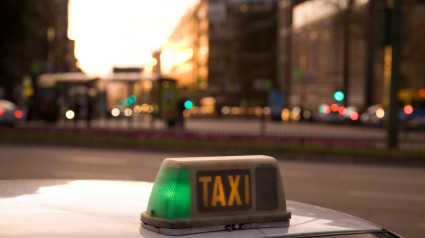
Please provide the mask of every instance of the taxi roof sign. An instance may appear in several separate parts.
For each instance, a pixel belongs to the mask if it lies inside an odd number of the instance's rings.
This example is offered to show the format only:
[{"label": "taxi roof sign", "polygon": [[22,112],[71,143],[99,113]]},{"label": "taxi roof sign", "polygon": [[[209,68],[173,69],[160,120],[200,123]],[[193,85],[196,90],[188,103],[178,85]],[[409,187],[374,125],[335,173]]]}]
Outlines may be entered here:
[{"label": "taxi roof sign", "polygon": [[276,159],[272,157],[259,155],[251,156],[200,157],[188,158],[169,158],[164,160],[156,178],[150,197],[147,209],[141,216],[142,226],[150,230],[169,235],[179,235],[220,230],[257,228],[262,227],[278,227],[287,226],[292,213],[286,210],[286,201],[282,182]]}]

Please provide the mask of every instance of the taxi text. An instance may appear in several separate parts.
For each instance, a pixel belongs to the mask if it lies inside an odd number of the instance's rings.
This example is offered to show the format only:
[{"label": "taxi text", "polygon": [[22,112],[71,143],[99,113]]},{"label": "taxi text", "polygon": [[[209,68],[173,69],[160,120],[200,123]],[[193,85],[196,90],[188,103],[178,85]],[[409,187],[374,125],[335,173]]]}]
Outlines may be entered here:
[{"label": "taxi text", "polygon": [[250,175],[249,170],[232,170],[228,171],[202,171],[197,174],[197,186],[198,190],[197,194],[198,198],[198,209],[201,211],[228,210],[236,210],[249,208],[251,203],[251,196]]}]

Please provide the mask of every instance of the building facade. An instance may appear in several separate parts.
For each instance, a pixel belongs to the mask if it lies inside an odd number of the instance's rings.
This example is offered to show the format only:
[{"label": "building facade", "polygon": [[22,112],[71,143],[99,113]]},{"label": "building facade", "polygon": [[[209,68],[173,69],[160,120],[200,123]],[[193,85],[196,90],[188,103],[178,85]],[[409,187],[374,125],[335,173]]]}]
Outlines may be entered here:
[{"label": "building facade", "polygon": [[[334,0],[315,0],[311,1],[297,0],[280,0],[279,5],[278,32],[278,48],[277,73],[280,86],[285,95],[287,107],[299,107],[310,110],[316,110],[320,104],[328,104],[337,103],[344,106],[353,106],[361,110],[375,104],[388,105],[390,75],[391,71],[391,42],[383,42],[383,29],[388,26],[382,14],[391,8],[387,1],[349,0],[340,1]],[[401,39],[400,89],[411,89],[418,90],[425,87],[425,78],[423,70],[425,50],[422,42],[425,38],[424,31],[418,29],[425,27],[425,1],[409,0],[402,2]],[[342,91],[345,95],[344,101],[338,102],[334,99],[335,91]]]},{"label": "building facade", "polygon": [[19,104],[23,104],[23,99],[31,101],[31,98],[35,97],[34,87],[37,76],[43,73],[70,72],[81,71],[77,66],[77,61],[74,54],[74,42],[68,38],[68,0],[47,0],[43,1],[29,0],[16,1],[12,0],[1,1],[0,7],[1,16],[1,32],[2,38],[0,46],[1,61],[0,64],[0,86],[5,92],[0,97],[7,98]]},{"label": "building facade", "polygon": [[182,18],[179,24],[163,46],[161,56],[161,71],[163,75],[176,78],[180,88],[185,88],[186,94],[194,98],[209,97],[215,98],[217,104],[257,106],[267,104],[267,91],[278,86],[276,82],[276,20],[277,0],[250,0],[246,1],[234,0],[202,0]]}]

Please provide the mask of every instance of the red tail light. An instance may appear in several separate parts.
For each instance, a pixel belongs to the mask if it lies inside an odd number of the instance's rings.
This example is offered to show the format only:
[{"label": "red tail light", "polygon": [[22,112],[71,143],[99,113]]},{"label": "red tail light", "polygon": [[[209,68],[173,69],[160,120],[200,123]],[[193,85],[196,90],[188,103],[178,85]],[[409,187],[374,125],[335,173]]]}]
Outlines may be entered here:
[{"label": "red tail light", "polygon": [[404,113],[407,115],[411,115],[412,114],[414,109],[413,108],[411,105],[406,105],[404,108]]},{"label": "red tail light", "polygon": [[360,115],[356,112],[351,112],[350,115],[350,119],[354,121],[358,120],[359,116]]},{"label": "red tail light", "polygon": [[4,109],[0,107],[0,115],[1,117],[4,113]]},{"label": "red tail light", "polygon": [[337,112],[339,108],[340,107],[336,104],[332,104],[331,107],[332,112]]},{"label": "red tail light", "polygon": [[20,110],[16,110],[14,114],[17,119],[21,119],[23,116],[23,112]]},{"label": "red tail light", "polygon": [[331,108],[330,107],[326,105],[326,106],[323,107],[323,113],[328,114],[331,112]]}]

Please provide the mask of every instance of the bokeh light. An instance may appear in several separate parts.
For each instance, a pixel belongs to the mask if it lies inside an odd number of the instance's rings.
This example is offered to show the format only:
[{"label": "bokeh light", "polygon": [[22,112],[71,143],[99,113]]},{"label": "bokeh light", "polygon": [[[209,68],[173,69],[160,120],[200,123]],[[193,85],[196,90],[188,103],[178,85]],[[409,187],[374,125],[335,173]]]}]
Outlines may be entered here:
[{"label": "bokeh light", "polygon": [[346,109],[344,106],[340,106],[342,107],[339,107],[338,112],[340,115],[345,115],[347,110]]},{"label": "bokeh light", "polygon": [[113,108],[111,111],[112,116],[117,117],[120,115],[120,110],[117,108]]},{"label": "bokeh light", "polygon": [[75,114],[73,110],[67,110],[65,114],[65,116],[67,119],[72,120],[75,116]]},{"label": "bokeh light", "polygon": [[324,104],[325,105],[321,105],[320,108],[320,112],[324,114],[329,114],[331,111],[331,109],[328,105]]},{"label": "bokeh light", "polygon": [[292,121],[299,121],[301,118],[301,108],[297,107],[294,107],[291,112],[291,116],[290,116]]},{"label": "bokeh light", "polygon": [[137,97],[135,95],[131,95],[129,98],[129,100],[132,102],[130,103],[135,103],[137,101]]},{"label": "bokeh light", "polygon": [[183,112],[183,116],[186,118],[190,117],[191,115],[191,113],[189,109],[185,109]]},{"label": "bokeh light", "polygon": [[283,109],[281,113],[281,117],[282,121],[287,122],[290,120],[290,110],[288,108],[284,108],[286,109]]},{"label": "bokeh light", "polygon": [[412,114],[414,109],[413,108],[411,105],[406,105],[404,108],[404,113],[407,115],[411,115]]},{"label": "bokeh light", "polygon": [[17,119],[19,119],[23,118],[23,112],[20,110],[16,110],[14,114]]},{"label": "bokeh light", "polygon": [[356,112],[351,112],[350,115],[350,119],[354,121],[358,120],[359,118],[359,114]]},{"label": "bokeh light", "polygon": [[187,109],[191,109],[193,106],[193,102],[189,100],[186,100],[184,103],[184,107]]},{"label": "bokeh light", "polygon": [[309,119],[310,119],[312,115],[310,111],[307,110],[303,112],[303,117],[308,120]]},{"label": "bokeh light", "polygon": [[234,115],[239,115],[241,110],[240,109],[239,107],[232,107],[231,109],[231,113]]},{"label": "bokeh light", "polygon": [[133,112],[132,109],[128,108],[127,107],[124,111],[124,115],[128,117],[132,116]]},{"label": "bokeh light", "polygon": [[124,100],[124,104],[127,106],[130,106],[131,104],[131,102],[129,98],[127,98]]},{"label": "bokeh light", "polygon": [[143,112],[142,111],[142,107],[140,105],[136,105],[134,108],[134,112],[137,113]]},{"label": "bokeh light", "polygon": [[263,113],[262,108],[260,107],[255,107],[254,109],[254,113],[256,117],[261,117]]},{"label": "bokeh light", "polygon": [[336,104],[332,104],[331,107],[332,112],[337,112],[339,108],[340,107]]},{"label": "bokeh light", "polygon": [[221,108],[221,113],[224,115],[228,115],[230,112],[230,108],[226,106],[225,106]]},{"label": "bokeh light", "polygon": [[385,112],[383,108],[377,108],[376,112],[376,116],[381,119],[385,116]]},{"label": "bokeh light", "polygon": [[334,99],[339,102],[343,100],[344,98],[344,93],[340,91],[338,91],[334,93]]},{"label": "bokeh light", "polygon": [[147,108],[146,112],[150,114],[150,113],[154,112],[155,108],[151,105],[148,105]]}]

